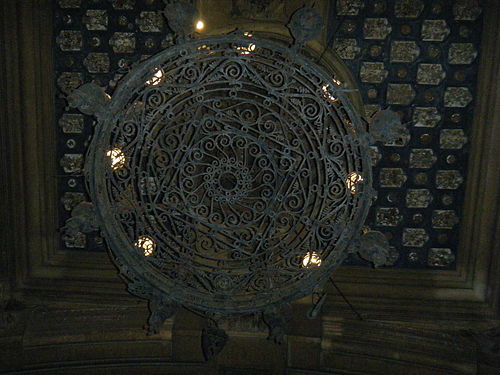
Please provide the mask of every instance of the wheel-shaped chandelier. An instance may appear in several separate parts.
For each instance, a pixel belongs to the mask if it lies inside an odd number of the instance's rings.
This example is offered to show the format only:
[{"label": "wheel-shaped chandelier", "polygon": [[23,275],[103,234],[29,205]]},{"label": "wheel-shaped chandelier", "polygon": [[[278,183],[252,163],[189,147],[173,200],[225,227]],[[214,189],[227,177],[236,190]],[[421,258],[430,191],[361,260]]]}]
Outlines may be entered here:
[{"label": "wheel-shaped chandelier", "polygon": [[[201,39],[188,39],[195,19],[195,9],[185,2],[167,5],[165,13],[178,37],[177,44],[137,65],[120,82],[111,100],[96,84],[85,84],[69,96],[69,104],[98,119],[85,167],[89,191],[97,221],[107,240],[113,259],[127,283],[130,292],[150,301],[149,329],[154,333],[179,305],[201,313],[215,322],[219,315],[262,312],[276,339],[283,331],[278,307],[307,294],[326,281],[351,251],[356,251],[383,265],[387,242],[380,233],[362,229],[373,198],[369,145],[374,139],[387,140],[402,130],[398,117],[389,111],[380,111],[372,121],[371,134],[339,84],[324,69],[302,53],[304,44],[318,36],[322,18],[311,8],[301,8],[292,17],[290,29],[295,42],[291,45],[243,31]],[[207,358],[216,353],[226,339],[225,333],[214,324],[204,331],[204,348]]]}]

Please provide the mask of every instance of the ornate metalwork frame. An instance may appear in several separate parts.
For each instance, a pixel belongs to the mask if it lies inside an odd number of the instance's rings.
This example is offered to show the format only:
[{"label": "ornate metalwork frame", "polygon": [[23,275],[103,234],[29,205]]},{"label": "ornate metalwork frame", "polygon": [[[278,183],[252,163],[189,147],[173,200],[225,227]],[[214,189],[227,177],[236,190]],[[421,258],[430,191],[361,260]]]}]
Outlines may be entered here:
[{"label": "ornate metalwork frame", "polygon": [[[143,297],[160,292],[179,304],[203,311],[230,313],[264,310],[310,293],[313,288],[325,280],[347,255],[347,246],[360,231],[373,197],[369,156],[369,137],[360,119],[338,85],[323,70],[293,49],[276,42],[259,38],[233,34],[226,36],[200,39],[172,47],[140,64],[124,78],[105,111],[97,108],[99,123],[88,157],[86,169],[97,214],[116,260],[124,276],[132,283],[130,291]],[[284,222],[292,218],[300,229],[287,240],[287,225],[277,226],[279,208],[289,204],[293,199],[297,207],[281,217]],[[221,229],[215,217],[245,199],[261,202],[250,209],[224,218]],[[196,170],[207,145],[214,143],[219,154],[233,153],[219,160],[211,155],[212,165]],[[120,146],[130,167],[113,170],[107,151]],[[156,250],[153,256],[145,257],[142,248],[133,244],[142,234],[154,238]],[[205,212],[210,209],[196,200],[196,195],[188,192],[200,188],[212,196],[210,204],[219,203],[219,212]],[[246,160],[259,160],[260,168],[248,169],[240,159],[242,154],[233,150],[239,144]],[[257,197],[255,189],[266,186],[265,179],[280,185],[278,191],[264,190],[264,197]],[[321,259],[321,266],[303,266],[303,260],[312,251]],[[243,218],[254,216],[267,205],[262,223],[258,226]],[[224,173],[234,178],[234,189],[225,189],[219,182]],[[198,236],[198,243],[182,244],[178,237]],[[263,247],[270,239],[273,243],[269,249],[253,256],[250,252]],[[222,245],[221,235],[227,239],[240,236],[232,246]],[[287,115],[283,118],[269,110],[274,105]],[[167,118],[170,123],[181,122],[185,127],[177,134],[181,127],[166,126]],[[310,137],[308,145],[300,145],[301,137]],[[156,203],[143,201],[151,193]],[[318,183],[298,179],[302,174]],[[159,209],[157,200],[160,196],[165,207]],[[272,231],[281,237],[261,236]],[[202,259],[213,252],[212,258],[204,263]],[[167,240],[159,234],[173,232]],[[161,136],[168,140],[162,146],[159,141]],[[235,283],[243,285],[235,294]],[[186,105],[178,107],[179,96]],[[202,237],[198,231],[201,225],[205,229]],[[251,112],[259,108],[260,116]],[[299,81],[307,76],[310,82]],[[210,245],[199,248],[204,241]],[[301,209],[306,213],[297,218]],[[281,128],[272,130],[278,122]],[[308,168],[297,167],[309,163]]]},{"label": "ornate metalwork frame", "polygon": [[[251,32],[234,32],[228,35],[189,41],[188,34],[195,22],[196,12],[192,4],[167,3],[164,13],[172,21],[168,24],[177,34],[177,45],[139,64],[124,77],[112,99],[94,83],[84,84],[68,96],[69,105],[98,118],[97,126],[85,165],[89,194],[96,207],[83,203],[76,207],[63,230],[69,232],[94,230],[93,214],[101,225],[114,259],[132,294],[148,299],[151,313],[147,326],[149,333],[157,333],[165,320],[174,314],[176,305],[184,306],[210,317],[212,323],[203,332],[202,346],[207,360],[224,348],[228,335],[217,326],[217,317],[223,314],[260,312],[270,331],[269,338],[283,343],[288,317],[279,309],[288,302],[308,294],[326,280],[351,251],[378,265],[389,263],[388,241],[381,233],[362,228],[375,193],[371,185],[370,142],[394,140],[406,131],[395,113],[385,110],[373,117],[369,134],[344,93],[350,91],[302,53],[305,43],[319,37],[321,16],[312,8],[304,7],[293,13],[289,26],[294,43],[290,45],[254,36]],[[317,315],[325,298],[321,297],[313,310]]]}]

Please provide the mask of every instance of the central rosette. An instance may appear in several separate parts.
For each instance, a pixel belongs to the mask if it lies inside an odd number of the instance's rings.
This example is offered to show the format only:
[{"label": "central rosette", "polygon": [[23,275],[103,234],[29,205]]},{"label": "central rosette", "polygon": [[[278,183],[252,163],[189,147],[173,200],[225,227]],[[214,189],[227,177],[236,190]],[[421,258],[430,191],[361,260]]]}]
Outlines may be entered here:
[{"label": "central rosette", "polygon": [[247,196],[252,184],[253,179],[249,172],[248,168],[244,167],[241,161],[237,163],[233,160],[222,159],[221,161],[214,161],[211,166],[207,168],[207,174],[204,176],[206,188],[210,192],[207,194],[218,202],[231,204],[236,202]]},{"label": "central rosette", "polygon": [[233,131],[222,131],[209,134],[198,141],[191,149],[182,165],[180,178],[186,200],[190,203],[189,209],[193,215],[203,221],[213,225],[232,226],[248,225],[267,213],[272,204],[276,186],[279,178],[272,155],[264,144],[257,139],[246,134]]}]

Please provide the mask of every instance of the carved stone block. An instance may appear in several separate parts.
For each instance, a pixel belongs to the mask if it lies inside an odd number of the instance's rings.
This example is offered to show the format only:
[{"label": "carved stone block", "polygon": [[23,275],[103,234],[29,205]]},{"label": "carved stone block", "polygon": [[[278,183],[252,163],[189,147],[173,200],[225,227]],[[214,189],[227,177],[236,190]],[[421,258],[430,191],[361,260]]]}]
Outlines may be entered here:
[{"label": "carved stone block", "polygon": [[412,41],[391,41],[390,59],[391,63],[396,62],[413,62],[418,57],[420,53],[420,49],[416,43]]},{"label": "carved stone block", "polygon": [[140,13],[140,17],[137,21],[137,23],[141,32],[162,32],[164,24],[164,19],[162,15],[156,12],[145,11]]},{"label": "carved stone block", "polygon": [[62,129],[63,133],[70,134],[78,134],[83,132],[84,124],[84,120],[82,114],[72,114],[64,113],[59,120],[59,125]]},{"label": "carved stone block", "polygon": [[458,225],[459,220],[454,210],[434,210],[432,214],[432,224],[433,228],[442,229],[449,229],[453,228],[457,223]]},{"label": "carved stone block", "polygon": [[479,6],[479,2],[476,0],[456,0],[454,2],[453,9],[454,19],[461,21],[474,21],[478,18],[482,11],[481,7]]},{"label": "carved stone block", "polygon": [[424,20],[422,26],[421,37],[423,41],[433,41],[440,42],[446,39],[446,38],[450,33],[450,29],[445,20]]},{"label": "carved stone block", "polygon": [[452,190],[457,189],[463,182],[463,178],[459,170],[438,170],[436,173],[436,187],[439,189],[448,189]]},{"label": "carved stone block", "polygon": [[379,147],[375,146],[370,146],[370,151],[371,163],[372,167],[374,167],[378,164],[382,157],[382,155],[379,149]]},{"label": "carved stone block", "polygon": [[89,53],[85,59],[83,63],[89,72],[90,73],[108,73],[110,68],[110,59],[107,53]]},{"label": "carved stone block", "polygon": [[455,259],[455,257],[451,249],[447,248],[430,248],[428,254],[428,265],[432,267],[445,267],[451,264]]},{"label": "carved stone block", "polygon": [[463,108],[470,104],[473,98],[471,93],[467,87],[447,87],[444,96],[444,106],[446,107]]},{"label": "carved stone block", "polygon": [[392,28],[387,18],[366,18],[365,21],[363,30],[365,39],[382,40],[386,39],[391,32]]},{"label": "carved stone block", "polygon": [[442,118],[436,107],[415,107],[413,114],[413,121],[415,127],[435,127],[439,122]]},{"label": "carved stone block", "polygon": [[365,0],[338,0],[337,3],[337,14],[343,16],[357,16],[359,13],[360,9],[361,9],[365,6],[364,1]]},{"label": "carved stone block", "polygon": [[73,30],[62,30],[56,39],[56,43],[60,46],[58,47],[63,51],[81,51],[83,44],[83,39],[81,31]]},{"label": "carved stone block", "polygon": [[422,247],[426,244],[429,239],[429,237],[425,229],[419,228],[403,228],[403,246],[408,247]]},{"label": "carved stone block", "polygon": [[61,201],[65,209],[65,210],[70,211],[80,203],[84,201],[85,201],[85,197],[84,193],[74,192],[65,192],[62,198],[61,197]]},{"label": "carved stone block", "polygon": [[83,81],[82,74],[74,72],[64,72],[57,78],[57,83],[63,93],[68,94],[70,93],[82,85]]},{"label": "carved stone block", "polygon": [[415,92],[411,84],[389,84],[387,91],[387,103],[390,104],[408,105],[412,103],[415,97]]},{"label": "carved stone block", "polygon": [[135,34],[126,32],[115,32],[111,38],[110,37],[109,43],[115,53],[132,53],[135,51],[136,41]]},{"label": "carved stone block", "polygon": [[394,8],[394,12],[397,18],[418,18],[420,14],[424,8],[424,3],[420,0],[396,0]]},{"label": "carved stone block", "polygon": [[432,202],[433,198],[429,190],[427,189],[408,189],[406,197],[406,206],[409,208],[426,208]]},{"label": "carved stone block", "polygon": [[83,160],[83,154],[64,154],[63,158],[60,160],[60,164],[66,174],[67,173],[77,174],[82,172],[84,158]]},{"label": "carved stone block", "polygon": [[86,247],[86,236],[82,233],[78,232],[78,233],[68,236],[70,235],[65,235],[63,239],[64,243],[67,248],[82,248],[82,249]]},{"label": "carved stone block", "polygon": [[111,0],[112,5],[115,9],[124,10],[130,10],[134,8],[136,0]]},{"label": "carved stone block", "polygon": [[443,149],[460,149],[467,143],[468,139],[465,135],[463,129],[442,129],[440,133],[440,147]]},{"label": "carved stone block", "polygon": [[380,185],[383,187],[400,187],[406,182],[407,178],[405,173],[402,168],[382,168],[379,175]]},{"label": "carved stone block", "polygon": [[385,226],[394,227],[399,225],[402,219],[402,215],[400,215],[399,209],[395,207],[386,208],[382,207],[378,207],[376,211],[376,226]]},{"label": "carved stone block", "polygon": [[79,8],[81,4],[81,0],[59,0],[58,2],[60,7],[63,8]]},{"label": "carved stone block", "polygon": [[361,68],[360,73],[360,77],[362,82],[375,83],[381,83],[387,78],[388,72],[385,67],[383,62],[363,62]]},{"label": "carved stone block", "polygon": [[336,38],[335,42],[333,47],[336,52],[342,59],[349,60],[355,59],[357,57],[361,50],[356,39],[352,39]]},{"label": "carved stone block", "polygon": [[417,83],[425,85],[439,85],[444,78],[445,78],[446,74],[441,64],[419,64],[417,72]]},{"label": "carved stone block", "polygon": [[431,168],[437,160],[437,158],[432,149],[412,149],[410,153],[410,168]]},{"label": "carved stone block", "polygon": [[451,43],[448,54],[448,62],[451,64],[471,64],[476,58],[478,53],[476,49],[472,43]]},{"label": "carved stone block", "polygon": [[84,23],[87,29],[93,31],[102,31],[107,30],[108,22],[108,16],[106,10],[102,10],[90,9],[92,10],[87,10],[84,19]]}]

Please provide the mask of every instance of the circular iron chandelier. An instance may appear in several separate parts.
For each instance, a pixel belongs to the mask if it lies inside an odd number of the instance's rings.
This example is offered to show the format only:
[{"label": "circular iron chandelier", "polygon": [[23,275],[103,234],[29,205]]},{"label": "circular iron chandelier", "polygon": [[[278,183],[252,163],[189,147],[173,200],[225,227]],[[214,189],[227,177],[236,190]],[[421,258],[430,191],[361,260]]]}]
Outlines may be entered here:
[{"label": "circular iron chandelier", "polygon": [[[356,251],[382,265],[388,243],[380,233],[369,231],[361,237],[363,225],[373,198],[369,146],[374,139],[387,140],[402,130],[398,117],[388,110],[376,114],[369,133],[341,86],[324,69],[302,53],[304,44],[318,36],[322,18],[311,8],[301,8],[292,17],[290,29],[295,41],[291,46],[247,32],[191,40],[187,37],[195,22],[195,9],[187,3],[168,4],[165,13],[178,37],[178,43],[137,65],[123,78],[110,99],[96,84],[85,84],[70,95],[68,103],[99,120],[87,157],[85,170],[96,219],[107,240],[113,258],[132,293],[150,301],[149,330],[154,333],[179,305],[204,314],[212,319],[225,314],[262,312],[275,338],[282,333],[283,319],[279,319],[279,306],[311,293],[314,288],[325,282],[351,251]],[[204,352],[209,357],[219,351],[227,336],[214,324],[204,332]]]}]

